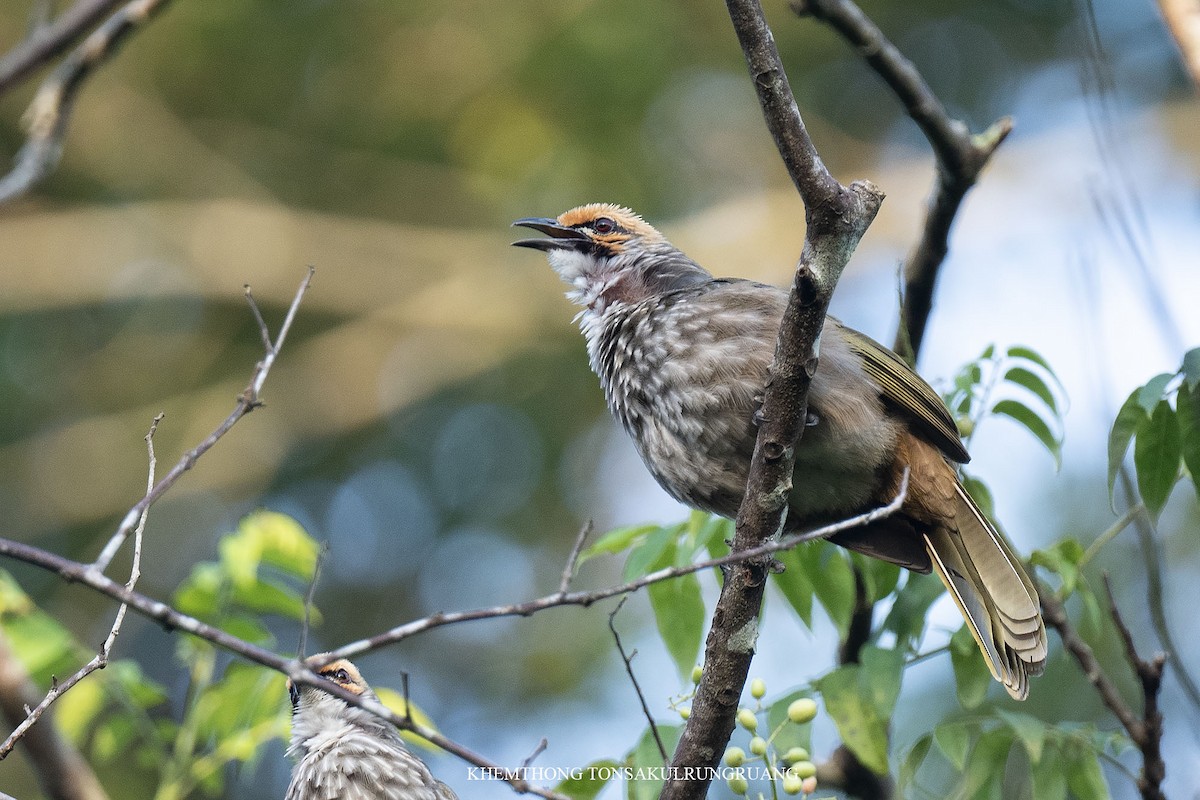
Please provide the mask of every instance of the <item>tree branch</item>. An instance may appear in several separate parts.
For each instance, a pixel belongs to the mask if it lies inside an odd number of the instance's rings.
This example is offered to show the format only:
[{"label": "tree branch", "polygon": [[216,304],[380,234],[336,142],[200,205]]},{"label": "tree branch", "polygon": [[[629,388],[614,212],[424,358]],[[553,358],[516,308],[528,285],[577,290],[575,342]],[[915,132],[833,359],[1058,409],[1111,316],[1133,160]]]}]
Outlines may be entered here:
[{"label": "tree branch", "polygon": [[[844,187],[825,168],[806,130],[758,0],[727,0],[726,5],[749,69],[767,125],[787,169],[805,205],[807,229],[801,256],[782,323],[760,415],[761,421],[745,493],[738,515],[732,554],[752,550],[782,530],[787,497],[791,489],[795,448],[803,430],[809,386],[818,362],[817,345],[832,291],[851,255],[882,202],[882,193],[867,181]],[[660,798],[667,800],[704,797],[712,771],[732,732],[736,710],[752,660],[770,560],[756,559],[738,563],[727,570],[706,643],[704,671]]]},{"label": "tree branch", "polygon": [[[108,800],[108,796],[87,761],[59,732],[53,724],[42,724],[29,730],[22,740],[30,762],[46,795],[54,800]],[[4,636],[0,633],[0,708],[6,724],[16,727],[27,717],[29,707],[38,703],[42,694],[10,649]]]},{"label": "tree branch", "polygon": [[850,44],[887,84],[930,143],[937,160],[937,182],[924,223],[922,237],[907,257],[904,269],[905,285],[901,322],[893,349],[914,364],[923,342],[939,271],[948,250],[949,233],[963,199],[994,152],[1013,128],[1009,117],[1001,118],[980,135],[972,135],[965,123],[951,117],[914,65],[892,44],[878,27],[850,0],[791,0],[790,6],[798,16],[810,15],[828,24]]},{"label": "tree branch", "polygon": [[178,463],[136,504],[129,510],[115,532],[91,566],[96,571],[102,573],[111,562],[145,510],[167,491],[242,418],[261,405],[261,390],[291,327],[300,304],[310,285],[315,270],[310,266],[293,299],[276,339],[272,342],[262,320],[262,316],[248,291],[247,298],[257,321],[262,328],[266,351],[264,358],[258,362],[247,386],[238,397],[234,410],[217,428],[195,447],[184,454]]},{"label": "tree branch", "polygon": [[[118,609],[109,633],[96,656],[89,661],[62,683],[55,681],[43,699],[33,708],[0,746],[0,760],[6,758],[17,744],[48,709],[51,704],[93,672],[105,668],[108,664],[111,651],[121,630],[128,606],[123,603]],[[134,533],[134,549],[130,575],[125,585],[126,589],[133,591],[139,578],[143,535],[149,509],[146,505],[139,518]],[[145,439],[148,451],[148,469],[147,492],[153,489],[156,463],[153,442],[154,435],[163,416],[160,412],[153,420]]]},{"label": "tree branch", "polygon": [[1107,572],[1103,578],[1112,618],[1122,638],[1127,658],[1141,684],[1143,699],[1143,713],[1139,732],[1128,731],[1142,753],[1143,765],[1137,784],[1143,800],[1167,800],[1161,788],[1166,769],[1161,750],[1161,742],[1163,734],[1163,719],[1158,703],[1166,657],[1166,653],[1158,653],[1148,662],[1139,656],[1131,633],[1119,612]]},{"label": "tree branch", "polygon": [[[153,17],[170,0],[132,0],[116,12],[86,38],[51,74],[39,88],[25,116],[30,134],[17,155],[12,171],[0,178],[0,204],[23,194],[53,170],[60,156],[75,97],[85,80],[113,55],[124,40]],[[88,14],[100,15],[106,11],[108,3],[97,3],[101,8],[89,9]]]},{"label": "tree branch", "polygon": [[[512,785],[515,791],[561,800],[562,796],[526,782],[519,772],[502,767],[459,744],[383,708],[341,690],[296,659],[286,658],[232,635],[114,581],[90,565],[77,562],[24,543],[0,538],[0,554],[58,574],[67,581],[79,583],[129,606],[134,611],[161,623],[167,630],[178,630],[197,636],[246,659],[282,672],[294,681],[318,687],[377,714],[405,730],[409,730]],[[328,659],[349,658],[436,627],[474,620],[510,616],[527,616],[547,608],[568,605],[589,606],[605,598],[629,593],[650,584],[698,571],[764,557],[772,553],[882,519],[900,509],[907,493],[907,475],[896,497],[887,505],[845,521],[761,544],[757,547],[680,567],[663,569],[626,584],[593,591],[559,592],[525,603],[450,613],[439,613],[395,628],[388,632],[332,650]]]},{"label": "tree branch", "polygon": [[123,0],[80,0],[58,16],[52,23],[35,28],[28,37],[0,58],[0,94],[7,92],[41,66],[62,54],[76,41],[116,7]]},{"label": "tree branch", "polygon": [[1088,680],[1096,690],[1105,706],[1109,708],[1121,724],[1135,741],[1141,736],[1141,723],[1133,712],[1124,701],[1115,685],[1103,670],[1090,646],[1081,638],[1069,620],[1065,607],[1055,594],[1040,580],[1034,577],[1034,583],[1041,601],[1045,623],[1057,630],[1065,649],[1074,657]]},{"label": "tree branch", "polygon": [[615,626],[615,618],[630,595],[624,595],[609,615],[608,625],[628,676],[632,684],[647,722],[664,764],[668,762],[669,758],[655,721],[640,686],[632,669],[632,660],[637,654],[637,650],[627,654]]}]

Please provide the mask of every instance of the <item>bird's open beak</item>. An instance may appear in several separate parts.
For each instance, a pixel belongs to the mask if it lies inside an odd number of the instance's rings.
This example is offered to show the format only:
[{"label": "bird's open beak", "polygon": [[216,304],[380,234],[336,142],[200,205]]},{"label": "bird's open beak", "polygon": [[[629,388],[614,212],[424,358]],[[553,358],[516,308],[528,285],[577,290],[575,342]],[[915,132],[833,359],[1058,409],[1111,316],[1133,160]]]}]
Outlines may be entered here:
[{"label": "bird's open beak", "polygon": [[585,234],[578,230],[561,225],[554,218],[523,218],[511,223],[515,226],[530,228],[546,234],[551,238],[524,239],[513,242],[514,246],[526,247],[546,251],[557,249],[578,249],[590,242]]}]

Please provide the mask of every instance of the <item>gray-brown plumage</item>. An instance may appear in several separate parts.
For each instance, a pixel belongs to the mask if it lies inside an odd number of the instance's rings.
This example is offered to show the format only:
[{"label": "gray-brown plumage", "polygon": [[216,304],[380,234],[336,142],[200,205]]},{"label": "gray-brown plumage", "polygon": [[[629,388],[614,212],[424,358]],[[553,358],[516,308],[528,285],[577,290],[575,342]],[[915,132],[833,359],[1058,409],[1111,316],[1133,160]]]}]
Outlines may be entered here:
[{"label": "gray-brown plumage", "polygon": [[[733,518],[742,499],[757,432],[754,417],[761,400],[787,296],[776,287],[745,280],[715,279],[631,210],[610,204],[591,204],[567,211],[556,219],[531,217],[514,222],[549,236],[514,243],[545,251],[552,267],[571,288],[567,296],[583,308],[579,320],[593,370],[599,377],[610,410],[630,435],[649,470],[668,493],[688,505]],[[937,394],[890,350],[829,316],[819,343],[819,364],[809,391],[809,426],[798,448],[787,525],[794,530],[846,518],[892,500],[906,467],[910,472],[909,493],[899,514],[833,538],[840,545],[922,572],[936,571],[959,606],[993,674],[1014,698],[1025,699],[1028,677],[1043,671],[1047,641],[1035,590],[1014,554],[965,492],[951,463],[969,460],[952,419]]]},{"label": "gray-brown plumage", "polygon": [[[379,717],[311,686],[296,686],[289,681],[288,687],[293,709],[291,742],[287,755],[297,758],[285,800],[458,800],[453,791],[432,776],[425,764],[408,750],[395,727]],[[347,660],[339,659],[318,668],[317,673],[356,695],[378,700],[355,666]],[[310,657],[309,662],[319,663],[327,657],[323,654]]]}]

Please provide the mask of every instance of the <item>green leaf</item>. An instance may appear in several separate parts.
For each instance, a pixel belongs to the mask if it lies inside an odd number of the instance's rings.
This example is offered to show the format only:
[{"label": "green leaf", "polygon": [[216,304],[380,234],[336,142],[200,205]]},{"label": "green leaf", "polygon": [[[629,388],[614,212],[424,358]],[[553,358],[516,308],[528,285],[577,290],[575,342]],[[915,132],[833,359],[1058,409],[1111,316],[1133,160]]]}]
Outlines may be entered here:
[{"label": "green leaf", "polygon": [[[1190,474],[1198,495],[1200,495],[1200,388],[1183,384],[1178,390],[1176,408],[1179,425],[1183,460]],[[1191,352],[1200,354],[1200,348]]]},{"label": "green leaf", "polygon": [[875,701],[864,688],[861,678],[862,670],[859,665],[852,664],[842,666],[820,678],[817,683],[827,711],[834,721],[843,741],[865,766],[878,774],[886,774],[888,770],[888,752],[887,719],[880,715]]},{"label": "green leaf", "polygon": [[962,796],[966,798],[999,798],[1001,785],[1006,764],[1013,741],[1012,733],[1005,728],[998,728],[987,732],[980,736],[973,749],[964,774],[961,789]]},{"label": "green leaf", "polygon": [[1178,477],[1182,455],[1182,447],[1179,422],[1174,411],[1165,399],[1156,406],[1148,424],[1138,433],[1134,446],[1134,460],[1139,491],[1150,513],[1155,517],[1160,513]]},{"label": "green leaf", "polygon": [[295,519],[284,514],[266,510],[260,510],[246,516],[239,524],[238,535],[252,542],[257,549],[259,560],[304,581],[310,581],[314,576],[320,546]]},{"label": "green leaf", "polygon": [[1014,346],[1007,349],[1007,354],[1010,358],[1017,359],[1021,359],[1032,362],[1045,370],[1053,377],[1057,380],[1057,377],[1047,360],[1036,351],[1031,348],[1023,346]]},{"label": "green leaf", "polygon": [[1184,355],[1180,372],[1182,373],[1189,388],[1194,391],[1200,386],[1200,347],[1191,349]]},{"label": "green leaf", "polygon": [[64,693],[54,705],[56,723],[71,742],[78,745],[83,743],[91,726],[106,706],[106,699],[104,687],[101,681],[91,680],[80,681],[71,691]]},{"label": "green leaf", "polygon": [[1080,746],[1067,748],[1065,763],[1066,781],[1072,793],[1080,800],[1109,800],[1110,794],[1102,772],[1097,753],[1092,749]]},{"label": "green leaf", "polygon": [[1085,551],[1081,544],[1075,539],[1066,538],[1056,542],[1051,548],[1035,551],[1031,556],[1031,561],[1035,564],[1049,569],[1060,576],[1062,583],[1062,596],[1067,596],[1074,592],[1079,579],[1079,565],[1084,555]]},{"label": "green leaf", "polygon": [[1056,748],[1047,747],[1043,759],[1032,767],[1031,781],[1032,797],[1038,800],[1067,800],[1067,785],[1062,763]]},{"label": "green leaf", "polygon": [[[653,777],[656,774],[661,776],[664,762],[651,730],[647,728],[637,744],[626,757],[625,765],[635,772],[627,782],[627,797],[631,800],[657,800],[663,783],[661,777]],[[660,725],[656,726],[669,760],[682,732],[682,726]],[[646,777],[648,770],[654,770],[648,773],[651,777]]]},{"label": "green leaf", "polygon": [[956,682],[956,688],[959,701],[964,709],[973,709],[978,707],[986,697],[992,678],[982,654],[972,635],[968,625],[964,624],[950,639],[950,655]]},{"label": "green leaf", "polygon": [[908,572],[904,587],[897,594],[896,598],[883,623],[883,629],[892,631],[897,636],[897,648],[911,650],[920,640],[925,629],[928,610],[944,590],[944,586],[934,574],[923,574]]},{"label": "green leaf", "polygon": [[1009,399],[998,401],[992,408],[992,413],[1007,416],[1023,426],[1038,439],[1055,458],[1056,467],[1061,467],[1061,454],[1062,442],[1052,431],[1049,425],[1035,412],[1020,402]]},{"label": "green leaf", "polygon": [[842,549],[826,541],[822,541],[801,548],[798,552],[802,555],[802,563],[817,598],[842,636],[847,633],[855,601],[855,579],[847,557]]},{"label": "green leaf", "polygon": [[771,579],[806,626],[811,629],[812,623],[813,587],[807,576],[800,553],[794,548],[776,553],[775,557],[784,567],[783,571],[772,574]]},{"label": "green leaf", "polygon": [[[647,590],[659,633],[678,670],[681,680],[687,680],[697,660],[703,635],[705,619],[705,609],[697,576],[693,573],[649,585]],[[664,552],[664,556],[670,557],[670,552]]]},{"label": "green leaf", "polygon": [[963,486],[986,516],[990,518],[994,517],[994,500],[989,488],[982,480],[963,473],[962,478]]},{"label": "green leaf", "polygon": [[1012,731],[1027,753],[1032,764],[1036,765],[1041,761],[1047,734],[1047,726],[1045,722],[1025,713],[998,708],[995,713]]},{"label": "green leaf", "polygon": [[621,765],[610,759],[602,759],[591,763],[574,773],[555,787],[555,791],[568,796],[574,800],[592,800],[618,772]]},{"label": "green leaf", "polygon": [[970,745],[973,726],[968,723],[960,722],[952,722],[939,725],[934,730],[934,740],[938,748],[958,772],[963,770]]},{"label": "green leaf", "polygon": [[682,528],[681,524],[658,528],[649,533],[630,553],[626,561],[623,573],[625,581],[632,581],[670,562],[670,559],[663,561],[662,556],[668,547],[672,546],[672,560],[674,544]]},{"label": "green leaf", "polygon": [[590,546],[582,551],[576,563],[577,567],[586,561],[599,555],[614,554],[622,552],[641,540],[652,531],[658,530],[659,526],[650,524],[617,528],[604,534]]},{"label": "green leaf", "polygon": [[1110,503],[1112,503],[1116,476],[1128,450],[1131,440],[1149,421],[1149,414],[1138,401],[1139,390],[1135,390],[1127,399],[1118,412],[1109,435],[1108,446],[1108,484]]},{"label": "green leaf", "polygon": [[1046,382],[1040,375],[1020,366],[1014,366],[1006,372],[1003,379],[1024,388],[1042,400],[1050,410],[1057,415],[1059,411],[1057,400],[1054,393]]},{"label": "green leaf", "polygon": [[852,552],[850,555],[852,564],[858,569],[864,580],[868,600],[873,603],[878,601],[890,595],[895,588],[899,580],[900,568],[894,564]]},{"label": "green leaf", "polygon": [[77,644],[70,632],[50,615],[31,605],[28,612],[18,616],[5,615],[0,626],[13,652],[19,654],[22,663],[33,678],[40,683],[48,683],[51,673],[62,677],[72,672],[90,657],[79,652]]},{"label": "green leaf", "polygon": [[899,770],[898,783],[901,789],[907,787],[914,779],[918,771],[926,758],[934,739],[931,734],[924,734],[914,742],[906,756]]},{"label": "green leaf", "polygon": [[905,659],[904,654],[900,649],[892,650],[882,649],[873,645],[862,647],[860,680],[862,687],[874,703],[880,717],[886,720],[891,718],[901,688]]},{"label": "green leaf", "polygon": [[1171,373],[1161,373],[1153,378],[1135,392],[1138,402],[1148,415],[1152,413],[1159,402],[1165,399],[1167,387],[1175,375]]}]

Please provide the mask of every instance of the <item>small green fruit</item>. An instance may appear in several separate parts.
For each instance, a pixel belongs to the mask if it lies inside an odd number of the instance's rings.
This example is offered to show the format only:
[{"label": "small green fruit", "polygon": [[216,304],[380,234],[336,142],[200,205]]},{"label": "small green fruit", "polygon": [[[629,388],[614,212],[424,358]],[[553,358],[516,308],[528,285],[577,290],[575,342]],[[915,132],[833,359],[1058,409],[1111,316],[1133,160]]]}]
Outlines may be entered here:
[{"label": "small green fruit", "polygon": [[766,693],[766,686],[764,681],[760,678],[756,678],[751,681],[750,688],[751,696],[757,699],[762,699]]},{"label": "small green fruit", "polygon": [[690,708],[685,707],[677,710],[681,718],[685,721],[689,719],[690,715]]},{"label": "small green fruit", "polygon": [[735,775],[729,778],[727,782],[730,789],[734,794],[741,795],[745,795],[749,789],[748,781],[743,777]]},{"label": "small green fruit", "polygon": [[817,713],[817,705],[815,701],[810,698],[803,698],[793,701],[789,706],[787,712],[788,719],[793,722],[799,724],[810,722],[814,719]]},{"label": "small green fruit", "polygon": [[746,759],[745,751],[742,748],[734,746],[727,749],[724,755],[724,762],[731,767],[737,767],[742,765]]},{"label": "small green fruit", "polygon": [[756,730],[758,722],[757,718],[753,711],[747,708],[740,708],[737,714],[737,722],[752,733]]},{"label": "small green fruit", "polygon": [[789,795],[795,795],[801,792],[803,788],[803,782],[801,778],[789,772],[783,777],[782,785],[784,792]]},{"label": "small green fruit", "polygon": [[768,744],[766,740],[759,736],[754,736],[750,741],[749,746],[751,753],[757,756],[763,756],[767,751]]},{"label": "small green fruit", "polygon": [[782,757],[783,761],[789,764],[793,764],[798,762],[810,760],[810,754],[805,748],[799,747],[792,747]]},{"label": "small green fruit", "polygon": [[816,767],[814,763],[810,761],[800,761],[790,767],[788,770],[802,779],[806,779],[815,776],[816,772]]},{"label": "small green fruit", "polygon": [[703,670],[701,665],[697,665],[693,667],[691,675],[691,679],[694,685],[698,685],[702,679]]}]

